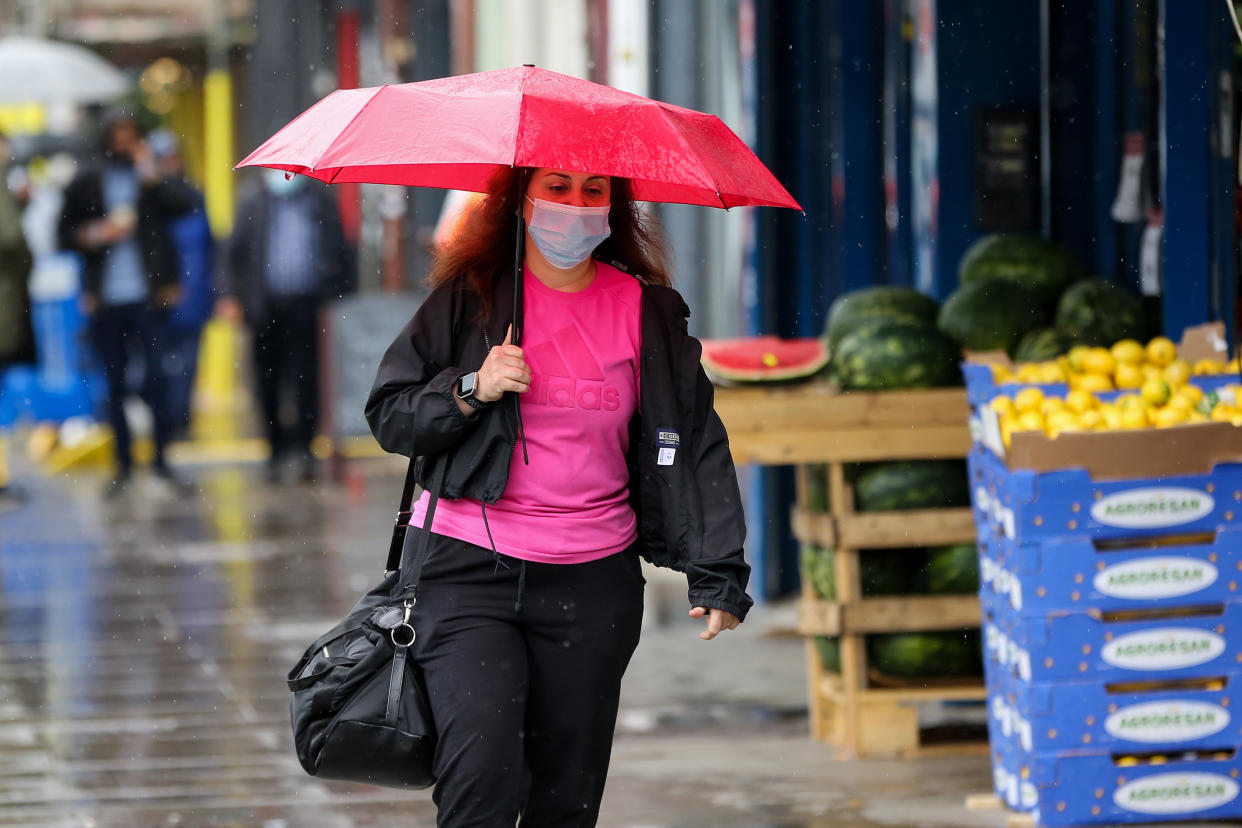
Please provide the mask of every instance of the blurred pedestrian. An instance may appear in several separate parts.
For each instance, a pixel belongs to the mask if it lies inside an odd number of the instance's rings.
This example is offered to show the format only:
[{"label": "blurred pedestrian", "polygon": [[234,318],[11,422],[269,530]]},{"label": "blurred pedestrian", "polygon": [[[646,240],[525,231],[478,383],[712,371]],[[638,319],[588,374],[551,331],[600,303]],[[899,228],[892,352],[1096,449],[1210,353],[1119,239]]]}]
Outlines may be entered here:
[{"label": "blurred pedestrian", "polygon": [[[35,362],[35,347],[28,282],[33,264],[33,257],[26,241],[22,225],[22,206],[9,184],[12,158],[10,145],[5,136],[0,132],[0,379],[10,365]],[[7,438],[0,431],[0,512],[15,496],[7,463]]]},{"label": "blurred pedestrian", "polygon": [[[410,650],[424,677],[438,737],[434,766],[439,826],[541,826],[594,826],[605,786],[623,673],[638,642],[645,596],[639,554],[687,572],[692,617],[705,619],[705,640],[740,624],[750,606],[740,496],[723,426],[714,413],[696,342],[685,333],[685,304],[669,286],[668,267],[652,221],[636,206],[626,179],[566,170],[505,168],[494,177],[487,197],[469,212],[430,272],[433,291],[385,353],[365,410],[373,433],[386,451],[417,457],[416,480],[440,494],[409,623],[418,633]],[[525,227],[525,272],[513,274],[514,237]],[[409,525],[422,528],[432,497],[424,490]],[[522,309],[515,308],[514,279],[521,278]]]},{"label": "blurred pedestrian", "polygon": [[152,472],[179,491],[188,491],[190,487],[169,468],[165,452],[174,425],[168,407],[165,375],[161,368],[161,345],[169,311],[180,298],[178,258],[167,223],[195,209],[194,193],[182,180],[162,176],[135,120],[126,113],[113,113],[105,119],[102,137],[103,163],[89,167],[75,177],[66,190],[58,232],[60,247],[83,254],[83,306],[88,315],[91,339],[104,368],[108,397],[108,416],[115,435],[118,470],[106,493],[111,497],[129,486],[133,464],[131,435],[125,411],[128,373],[142,366],[140,395],[152,413],[154,448]]},{"label": "blurred pedestrian", "polygon": [[168,315],[161,365],[165,378],[170,418],[175,432],[183,432],[189,427],[193,387],[197,371],[199,348],[203,326],[212,314],[213,293],[212,276],[214,257],[214,244],[207,218],[203,195],[187,180],[178,140],[172,131],[161,128],[151,132],[146,139],[161,177],[178,181],[179,186],[188,189],[195,205],[188,213],[171,219],[166,225],[178,258],[179,299]]},{"label": "blurred pedestrian", "polygon": [[[244,318],[251,328],[256,389],[270,450],[267,473],[270,482],[280,482],[284,459],[291,458],[302,481],[313,480],[315,467],[311,447],[319,421],[319,314],[323,302],[353,291],[357,282],[353,251],[346,239],[335,200],[325,187],[302,176],[288,177],[280,170],[264,170],[262,186],[241,201],[228,256],[226,295],[217,303],[220,316],[233,321]],[[293,422],[285,422],[283,403],[287,398],[294,404]]]}]

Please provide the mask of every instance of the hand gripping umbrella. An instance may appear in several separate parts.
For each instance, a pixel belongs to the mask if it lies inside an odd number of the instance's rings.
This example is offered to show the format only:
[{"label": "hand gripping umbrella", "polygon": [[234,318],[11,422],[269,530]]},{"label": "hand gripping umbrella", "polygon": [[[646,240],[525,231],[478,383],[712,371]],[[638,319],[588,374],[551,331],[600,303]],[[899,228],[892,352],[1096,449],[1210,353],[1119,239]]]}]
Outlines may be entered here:
[{"label": "hand gripping umbrella", "polygon": [[[501,167],[547,167],[629,178],[635,200],[728,207],[762,205],[801,209],[797,203],[741,140],[716,117],[531,66],[410,83],[332,92],[271,137],[237,165],[275,168],[328,182],[361,182],[445,188],[484,192],[493,173]],[[515,295],[521,284],[523,225],[518,220]],[[520,343],[520,321],[515,318],[513,342]],[[520,319],[520,294],[516,294],[515,313]]]}]

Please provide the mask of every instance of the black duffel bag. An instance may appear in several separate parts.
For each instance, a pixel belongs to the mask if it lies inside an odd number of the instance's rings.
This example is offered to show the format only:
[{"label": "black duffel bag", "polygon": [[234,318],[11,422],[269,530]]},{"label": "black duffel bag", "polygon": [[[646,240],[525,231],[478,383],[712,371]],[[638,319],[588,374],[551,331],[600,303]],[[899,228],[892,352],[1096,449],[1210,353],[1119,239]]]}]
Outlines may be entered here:
[{"label": "black duffel bag", "polygon": [[384,579],[359,600],[344,620],[311,644],[287,678],[292,695],[291,716],[296,752],[301,765],[311,776],[409,789],[425,788],[434,783],[433,762],[436,744],[436,732],[422,676],[409,650],[417,635],[411,622],[419,576],[426,557],[428,537],[446,462],[437,460],[424,529],[419,532],[413,561],[406,571],[404,553],[414,489],[413,460],[407,473]]}]

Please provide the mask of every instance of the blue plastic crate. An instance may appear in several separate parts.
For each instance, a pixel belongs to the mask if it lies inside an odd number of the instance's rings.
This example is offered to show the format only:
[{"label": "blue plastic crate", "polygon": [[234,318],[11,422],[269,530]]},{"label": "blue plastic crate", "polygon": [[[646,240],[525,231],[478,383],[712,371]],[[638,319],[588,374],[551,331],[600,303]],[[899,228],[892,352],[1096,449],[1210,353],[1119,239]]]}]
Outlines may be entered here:
[{"label": "blue plastic crate", "polygon": [[1053,826],[1106,825],[1193,820],[1227,820],[1242,817],[1242,761],[1234,750],[1226,749],[1212,753],[1178,754],[1138,758],[1118,756],[1105,752],[1058,753],[1027,753],[1005,750],[994,751],[994,761],[1010,778],[1014,778],[1019,810],[1029,810],[1038,825]]},{"label": "blue plastic crate", "polygon": [[1038,615],[1015,613],[1006,601],[992,599],[984,604],[985,652],[1025,681],[1092,679],[1111,682],[1205,678],[1224,675],[1242,664],[1242,603],[1234,602],[1206,609],[1210,614],[1114,621],[1105,621],[1097,612],[1054,612]]},{"label": "blue plastic crate", "polygon": [[1234,526],[1216,532],[1210,542],[1165,546],[1139,540],[1120,548],[1100,548],[1090,538],[1065,538],[1020,545],[1007,539],[987,537],[980,542],[980,577],[994,592],[1005,597],[1013,611],[1034,612],[1087,608],[1104,611],[1148,609],[1224,602],[1237,599],[1242,567],[1242,527]]},{"label": "blue plastic crate", "polygon": [[1213,749],[1242,745],[1242,725],[1232,715],[1242,701],[1242,670],[1193,686],[1177,685],[1139,689],[1136,685],[1111,685],[1096,681],[1025,682],[1005,670],[998,670],[989,693],[989,713],[995,727],[990,732],[997,741],[1011,742],[1024,751],[1036,753],[1091,749],[1112,752],[1140,753],[1153,751]]},{"label": "blue plastic crate", "polygon": [[1208,474],[1113,480],[1095,480],[1081,467],[1045,472],[1007,468],[1000,458],[980,451],[972,465],[972,500],[980,514],[990,514],[992,529],[1021,544],[1061,537],[1083,537],[1105,539],[1133,538],[1176,533],[1210,531],[1242,520],[1242,463],[1220,463]]}]

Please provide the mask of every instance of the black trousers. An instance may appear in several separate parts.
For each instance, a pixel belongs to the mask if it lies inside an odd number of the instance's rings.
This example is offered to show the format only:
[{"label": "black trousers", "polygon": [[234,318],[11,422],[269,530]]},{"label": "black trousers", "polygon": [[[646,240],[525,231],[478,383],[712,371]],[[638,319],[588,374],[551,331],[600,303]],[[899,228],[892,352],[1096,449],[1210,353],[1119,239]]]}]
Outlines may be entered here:
[{"label": "black trousers", "polygon": [[155,465],[162,466],[164,462],[164,451],[174,427],[169,410],[166,378],[161,362],[165,318],[162,312],[150,309],[141,303],[119,305],[100,305],[91,316],[89,330],[96,353],[103,365],[107,391],[108,417],[115,436],[117,460],[122,471],[127,473],[132,467],[131,433],[125,415],[124,402],[128,392],[126,376],[134,364],[143,364],[142,382],[138,394],[152,412]]},{"label": "black trousers", "polygon": [[[318,300],[311,297],[295,297],[286,299],[272,299],[265,318],[254,326],[254,355],[256,390],[273,459],[281,453],[292,450],[307,452],[317,429],[319,413]],[[296,406],[296,417],[292,425],[281,421],[281,401],[288,394]]]},{"label": "black trousers", "polygon": [[519,817],[526,828],[556,828],[595,825],[605,784],[618,708],[620,682],[638,641],[643,609],[644,582],[637,554],[632,549],[583,565],[525,563],[458,540],[433,534],[413,616],[417,639],[413,649],[424,674],[439,737],[435,766],[438,780],[433,795],[441,828],[513,828]]}]

